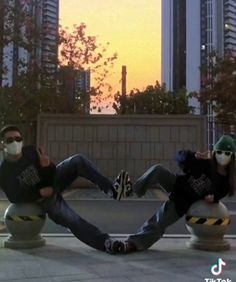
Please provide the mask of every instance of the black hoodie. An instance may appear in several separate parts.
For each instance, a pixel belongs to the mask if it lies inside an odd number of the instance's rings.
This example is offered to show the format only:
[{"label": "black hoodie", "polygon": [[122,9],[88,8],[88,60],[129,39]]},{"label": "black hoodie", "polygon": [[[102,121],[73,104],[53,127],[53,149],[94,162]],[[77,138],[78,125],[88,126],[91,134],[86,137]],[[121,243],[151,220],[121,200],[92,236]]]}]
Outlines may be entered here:
[{"label": "black hoodie", "polygon": [[27,146],[22,148],[22,156],[19,160],[15,162],[9,161],[5,159],[2,163],[0,167],[0,186],[5,193],[10,202],[14,203],[31,202],[36,200],[41,197],[39,191],[42,188],[53,185],[56,168],[53,163],[46,167],[41,167],[38,152],[34,146]]},{"label": "black hoodie", "polygon": [[183,150],[178,152],[176,156],[176,160],[180,168],[183,170],[184,174],[180,175],[177,175],[175,184],[174,188],[169,197],[174,201],[176,209],[179,215],[182,216],[184,215],[192,204],[198,200],[203,199],[208,195],[214,195],[214,202],[218,202],[222,198],[226,196],[230,192],[229,177],[226,175],[221,175],[217,173],[213,176],[212,171],[212,164],[211,160],[197,159],[195,157],[195,152],[190,151],[186,150]]}]

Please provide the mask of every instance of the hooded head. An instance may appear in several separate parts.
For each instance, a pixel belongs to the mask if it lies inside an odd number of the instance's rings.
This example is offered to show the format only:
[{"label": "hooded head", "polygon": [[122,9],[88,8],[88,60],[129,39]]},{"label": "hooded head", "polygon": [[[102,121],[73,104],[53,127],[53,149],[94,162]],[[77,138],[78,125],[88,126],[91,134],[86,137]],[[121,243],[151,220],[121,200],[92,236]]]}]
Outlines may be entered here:
[{"label": "hooded head", "polygon": [[231,136],[225,135],[224,135],[217,141],[218,142],[214,145],[213,150],[215,154],[215,157],[218,164],[224,166],[228,165],[230,163],[231,157],[235,152],[235,146],[234,141]]}]

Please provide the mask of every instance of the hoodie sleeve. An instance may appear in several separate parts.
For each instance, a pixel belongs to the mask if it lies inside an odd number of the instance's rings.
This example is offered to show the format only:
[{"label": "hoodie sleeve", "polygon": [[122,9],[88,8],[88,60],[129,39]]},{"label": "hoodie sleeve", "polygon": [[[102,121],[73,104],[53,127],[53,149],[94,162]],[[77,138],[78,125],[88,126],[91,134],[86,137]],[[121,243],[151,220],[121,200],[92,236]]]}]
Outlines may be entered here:
[{"label": "hoodie sleeve", "polygon": [[222,176],[216,175],[216,176],[213,181],[213,193],[212,193],[214,196],[214,202],[218,202],[223,198],[229,194],[230,189],[230,185],[229,181],[228,176]]},{"label": "hoodie sleeve", "polygon": [[49,186],[52,185],[56,171],[56,167],[54,163],[51,162],[49,166],[45,167],[40,167],[39,172],[40,178],[41,176],[42,180],[44,180],[50,184]]}]

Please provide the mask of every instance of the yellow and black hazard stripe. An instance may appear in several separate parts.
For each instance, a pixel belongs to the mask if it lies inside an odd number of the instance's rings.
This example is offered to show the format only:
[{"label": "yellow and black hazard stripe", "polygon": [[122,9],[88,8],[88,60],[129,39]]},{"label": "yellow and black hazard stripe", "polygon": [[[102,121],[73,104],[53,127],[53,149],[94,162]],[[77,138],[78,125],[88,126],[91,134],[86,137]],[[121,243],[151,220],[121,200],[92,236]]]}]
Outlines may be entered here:
[{"label": "yellow and black hazard stripe", "polygon": [[5,220],[16,221],[16,222],[31,221],[31,222],[33,221],[37,221],[45,219],[46,217],[43,213],[42,215],[38,215],[26,216],[13,216],[7,215],[5,216]]},{"label": "yellow and black hazard stripe", "polygon": [[226,226],[230,224],[230,218],[210,218],[200,217],[190,216],[186,216],[186,219],[187,223],[195,224],[212,225],[217,225]]}]

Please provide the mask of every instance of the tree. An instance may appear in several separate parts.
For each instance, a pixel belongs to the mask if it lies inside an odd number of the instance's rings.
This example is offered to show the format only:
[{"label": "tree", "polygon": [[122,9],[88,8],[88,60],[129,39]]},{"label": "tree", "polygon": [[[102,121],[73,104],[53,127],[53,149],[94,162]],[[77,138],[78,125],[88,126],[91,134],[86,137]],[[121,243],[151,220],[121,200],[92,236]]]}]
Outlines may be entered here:
[{"label": "tree", "polygon": [[[34,85],[42,84],[42,69],[39,76],[39,71],[40,65],[36,56],[37,50],[40,47],[43,31],[39,25],[37,25],[31,13],[30,12],[28,0],[17,0],[13,1],[0,1],[0,13],[1,17],[0,24],[0,46],[1,54],[0,58],[1,62],[0,73],[0,85],[18,86],[22,81],[22,76],[27,75],[30,71],[31,75],[27,78],[29,82],[31,78],[31,84]],[[8,82],[4,76],[9,71],[8,64],[13,62],[13,56],[16,63],[12,71],[13,82]],[[8,48],[7,52],[3,52],[4,48]]]},{"label": "tree", "polygon": [[236,57],[232,53],[228,52],[222,57],[218,55],[216,51],[214,51],[208,55],[207,63],[201,67],[202,85],[201,91],[198,93],[192,93],[200,102],[204,110],[211,104],[212,109],[216,116],[216,120],[222,122],[230,124],[234,124],[236,120],[236,97],[235,93],[236,85]]},{"label": "tree", "polygon": [[166,84],[160,85],[158,80],[154,86],[150,85],[143,91],[136,89],[132,90],[128,96],[122,95],[118,92],[115,96],[115,101],[113,107],[116,111],[117,114],[184,114],[189,113],[191,109],[188,105],[188,100],[186,90],[182,89],[175,93],[166,90]]},{"label": "tree", "polygon": [[[102,87],[108,86],[108,91],[111,91],[111,87],[107,85],[105,81],[110,69],[118,55],[106,56],[107,48],[109,44],[105,47],[97,43],[95,37],[86,35],[86,28],[85,24],[75,25],[72,33],[61,27],[56,41],[60,51],[59,58],[49,55],[47,59],[48,63],[52,63],[58,66],[58,70],[67,66],[75,73],[84,69],[90,68],[98,84],[91,89],[90,93],[80,93],[78,90],[72,104],[70,97],[71,93],[66,92],[65,95],[61,95],[58,86],[58,72],[50,73],[40,64],[41,58],[36,57],[43,37],[47,31],[47,27],[40,28],[36,25],[35,20],[30,13],[27,5],[33,2],[26,0],[17,0],[12,2],[8,1],[0,1],[0,37],[0,112],[1,110],[0,121],[2,124],[14,121],[27,121],[36,120],[38,114],[43,112],[56,113],[83,113],[85,99],[90,96],[95,97],[98,104],[102,99]],[[3,54],[3,47],[10,46],[15,45],[20,52],[27,54],[18,60],[13,72],[14,80],[13,85],[4,80],[8,71],[7,64],[4,66],[4,61],[13,59],[13,53]],[[51,49],[55,48],[55,46],[46,46]]]},{"label": "tree", "polygon": [[[29,10],[30,1],[23,1],[17,0],[15,1],[1,1],[0,6],[0,14],[2,15],[0,27],[1,31],[0,42],[0,50],[1,48],[0,59],[0,120],[2,124],[9,122],[29,121],[36,120],[37,114],[43,111],[57,111],[66,105],[64,101],[59,103],[56,91],[56,83],[55,76],[49,76],[41,65],[41,58],[37,57],[38,51],[41,46],[41,40],[45,31],[39,28]],[[14,65],[12,68],[12,81],[7,79],[7,75],[9,71],[7,64],[13,61],[14,57]],[[50,62],[58,63],[54,55]],[[4,46],[9,52],[3,52]],[[12,51],[15,50],[15,57]]]},{"label": "tree", "polygon": [[75,72],[84,71],[89,69],[91,73],[94,77],[95,84],[92,88],[89,93],[76,92],[75,102],[83,101],[82,97],[90,96],[95,109],[96,108],[99,109],[103,101],[111,97],[111,93],[112,87],[105,81],[108,75],[110,70],[113,66],[115,61],[117,58],[117,53],[113,53],[111,56],[107,55],[107,50],[109,46],[108,41],[105,46],[97,42],[97,40],[95,36],[86,35],[86,26],[83,22],[79,25],[74,25],[72,32],[67,28],[60,28],[59,33],[60,42],[59,49],[59,61],[60,67],[67,67],[71,69]]}]

